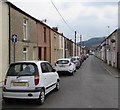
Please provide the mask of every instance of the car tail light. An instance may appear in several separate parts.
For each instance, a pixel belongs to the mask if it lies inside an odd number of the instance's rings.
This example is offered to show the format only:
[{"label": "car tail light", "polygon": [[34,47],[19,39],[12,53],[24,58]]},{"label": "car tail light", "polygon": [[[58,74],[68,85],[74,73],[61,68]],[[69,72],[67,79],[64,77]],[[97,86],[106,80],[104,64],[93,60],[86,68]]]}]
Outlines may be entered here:
[{"label": "car tail light", "polygon": [[39,73],[35,73],[34,76],[34,81],[35,85],[38,85],[39,81]]},{"label": "car tail light", "polygon": [[71,66],[72,65],[70,61],[69,66]]}]

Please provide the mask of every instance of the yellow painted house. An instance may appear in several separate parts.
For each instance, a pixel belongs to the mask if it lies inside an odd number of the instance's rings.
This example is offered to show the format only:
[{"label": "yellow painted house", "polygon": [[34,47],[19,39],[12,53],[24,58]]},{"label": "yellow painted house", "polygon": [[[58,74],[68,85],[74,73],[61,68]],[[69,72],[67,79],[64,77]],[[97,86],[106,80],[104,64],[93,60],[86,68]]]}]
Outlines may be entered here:
[{"label": "yellow painted house", "polygon": [[6,3],[2,2],[0,2],[0,87],[2,84],[2,80],[3,82],[6,72],[6,71],[8,68],[9,63],[8,62],[8,44],[9,38],[8,40],[9,36],[8,38],[9,34],[9,7]]}]

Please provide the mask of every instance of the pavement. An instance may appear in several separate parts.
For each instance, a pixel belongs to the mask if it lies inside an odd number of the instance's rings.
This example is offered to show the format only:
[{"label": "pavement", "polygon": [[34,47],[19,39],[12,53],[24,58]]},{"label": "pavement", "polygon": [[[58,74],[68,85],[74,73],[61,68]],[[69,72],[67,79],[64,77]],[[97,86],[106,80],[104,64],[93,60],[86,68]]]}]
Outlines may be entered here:
[{"label": "pavement", "polygon": [[116,78],[120,78],[120,70],[119,70],[116,68],[109,65],[101,60],[100,59],[101,64],[104,68],[111,76]]}]

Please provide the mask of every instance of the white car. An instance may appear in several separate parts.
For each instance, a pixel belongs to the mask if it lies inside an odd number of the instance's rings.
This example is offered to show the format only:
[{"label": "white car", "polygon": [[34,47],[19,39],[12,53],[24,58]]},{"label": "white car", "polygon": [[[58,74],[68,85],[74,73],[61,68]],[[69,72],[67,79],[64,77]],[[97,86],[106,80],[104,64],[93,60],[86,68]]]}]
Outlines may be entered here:
[{"label": "white car", "polygon": [[45,100],[45,95],[54,89],[59,90],[59,81],[60,81],[58,73],[52,67],[47,61],[23,61],[19,62],[11,64],[8,70],[4,84],[3,89],[3,99],[8,102],[9,101],[11,100],[8,100],[13,98],[17,99],[36,99],[36,102],[40,104],[43,104]]},{"label": "white car", "polygon": [[76,67],[75,64],[71,62],[71,58],[65,58],[61,59],[58,59],[55,64],[55,68],[58,73],[62,73],[67,72],[71,74],[69,75],[74,75],[72,74],[76,71]]}]

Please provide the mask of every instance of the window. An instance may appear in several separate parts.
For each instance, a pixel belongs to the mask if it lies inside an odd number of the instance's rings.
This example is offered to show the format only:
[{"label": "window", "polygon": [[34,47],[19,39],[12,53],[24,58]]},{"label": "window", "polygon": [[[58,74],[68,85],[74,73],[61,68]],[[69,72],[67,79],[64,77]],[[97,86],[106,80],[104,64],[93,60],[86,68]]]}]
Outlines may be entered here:
[{"label": "window", "polygon": [[30,76],[37,72],[38,72],[38,70],[37,66],[33,63],[17,63],[19,64],[14,64],[10,65],[10,67],[7,74],[9,76],[14,76],[18,75],[19,77],[19,75],[22,76]]},{"label": "window", "polygon": [[48,63],[41,63],[42,74],[43,73],[48,73],[53,71],[53,70],[52,66]]},{"label": "window", "polygon": [[48,68],[46,64],[47,63],[41,63],[41,65],[42,73],[46,73],[49,72]]},{"label": "window", "polygon": [[23,49],[23,57],[24,55],[23,59],[24,61],[28,60],[28,49],[29,48],[25,47]]},{"label": "window", "polygon": [[46,64],[50,73],[51,71],[52,73],[53,69],[52,66],[48,63]]},{"label": "window", "polygon": [[28,34],[27,23],[27,19],[23,19],[23,38],[24,36],[23,40],[28,40],[28,35],[27,32]]},{"label": "window", "polygon": [[62,49],[63,49],[63,39],[60,35],[59,37],[59,48]]},{"label": "window", "polygon": [[44,42],[46,42],[46,27],[43,28],[44,34]]},{"label": "window", "polygon": [[67,60],[60,60],[55,63],[59,64],[68,64],[70,62]]}]

